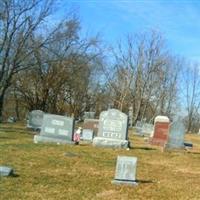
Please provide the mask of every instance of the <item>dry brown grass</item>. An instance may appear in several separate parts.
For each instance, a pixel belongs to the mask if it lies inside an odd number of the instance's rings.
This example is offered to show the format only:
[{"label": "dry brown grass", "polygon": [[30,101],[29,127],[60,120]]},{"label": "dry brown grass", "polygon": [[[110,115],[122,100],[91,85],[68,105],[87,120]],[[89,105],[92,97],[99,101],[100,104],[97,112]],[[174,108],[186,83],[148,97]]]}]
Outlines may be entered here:
[{"label": "dry brown grass", "polygon": [[[122,199],[151,200],[173,199],[184,200],[200,200],[200,136],[194,135],[187,135],[186,139],[193,142],[194,146],[192,150],[167,151],[163,152],[157,147],[153,147],[146,143],[142,137],[130,134],[130,138],[133,148],[128,151],[126,150],[99,148],[95,148],[91,145],[84,144],[79,146],[46,144],[33,144],[33,136],[30,131],[26,130],[22,124],[6,125],[8,124],[1,125],[0,130],[0,164],[12,166],[16,171],[17,177],[1,178],[0,183],[0,199],[5,200],[24,200],[50,200],[75,199],[92,200],[109,199],[118,200]],[[139,183],[138,187],[112,185],[111,182],[114,177],[115,167],[117,155],[121,155],[134,156],[138,157],[137,176]]]}]

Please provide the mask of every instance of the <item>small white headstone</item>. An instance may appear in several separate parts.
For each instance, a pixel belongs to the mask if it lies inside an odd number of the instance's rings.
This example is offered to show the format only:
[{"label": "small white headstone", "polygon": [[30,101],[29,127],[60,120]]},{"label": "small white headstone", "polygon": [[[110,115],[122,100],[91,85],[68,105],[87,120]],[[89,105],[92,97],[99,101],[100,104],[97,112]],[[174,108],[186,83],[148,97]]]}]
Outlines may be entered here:
[{"label": "small white headstone", "polygon": [[94,132],[92,129],[83,129],[82,132],[82,140],[92,141],[93,140]]},{"label": "small white headstone", "polygon": [[133,185],[137,185],[136,178],[136,171],[137,159],[136,157],[122,156],[118,156],[117,158],[117,162],[115,174],[115,179],[111,182],[114,184],[124,184]]}]

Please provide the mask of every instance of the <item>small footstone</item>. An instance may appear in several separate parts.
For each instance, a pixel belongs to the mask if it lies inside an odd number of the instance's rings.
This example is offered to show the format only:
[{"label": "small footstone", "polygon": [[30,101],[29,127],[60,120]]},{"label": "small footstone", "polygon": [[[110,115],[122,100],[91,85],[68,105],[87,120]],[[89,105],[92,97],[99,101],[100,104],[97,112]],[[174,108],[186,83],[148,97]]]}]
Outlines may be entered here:
[{"label": "small footstone", "polygon": [[0,176],[12,176],[14,174],[14,170],[10,167],[4,166],[0,166]]}]

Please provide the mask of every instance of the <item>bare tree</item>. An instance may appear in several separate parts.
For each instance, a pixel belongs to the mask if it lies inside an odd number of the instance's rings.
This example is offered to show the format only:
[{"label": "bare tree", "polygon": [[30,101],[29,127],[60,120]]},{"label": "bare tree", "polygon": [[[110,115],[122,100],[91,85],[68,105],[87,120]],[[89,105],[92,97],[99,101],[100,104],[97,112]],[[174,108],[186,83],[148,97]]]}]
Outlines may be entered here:
[{"label": "bare tree", "polygon": [[[41,25],[44,21],[49,15],[51,10],[52,2],[48,0],[43,1],[37,0],[18,1],[14,0],[1,0],[0,3],[0,118],[2,118],[3,105],[4,101],[5,94],[11,83],[13,76],[20,71],[30,67],[34,64],[30,62],[35,48],[39,48],[44,45],[48,38],[36,44],[33,44],[31,39],[35,34],[40,32]],[[26,61],[29,60],[29,62]]]},{"label": "bare tree", "polygon": [[195,121],[198,121],[198,117],[195,116],[199,116],[200,104],[200,74],[199,65],[195,64],[191,64],[193,65],[188,65],[183,71],[182,82],[182,86],[185,88],[182,88],[182,93],[184,96],[186,101],[185,102],[187,113],[187,131],[189,132],[194,130]]}]

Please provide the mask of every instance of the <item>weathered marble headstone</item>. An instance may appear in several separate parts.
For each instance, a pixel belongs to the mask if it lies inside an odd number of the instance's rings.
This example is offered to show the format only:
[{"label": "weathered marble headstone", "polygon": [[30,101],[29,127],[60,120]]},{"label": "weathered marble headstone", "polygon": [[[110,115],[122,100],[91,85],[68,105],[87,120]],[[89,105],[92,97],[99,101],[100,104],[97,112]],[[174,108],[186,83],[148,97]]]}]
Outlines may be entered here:
[{"label": "weathered marble headstone", "polygon": [[40,130],[42,126],[43,120],[44,112],[40,110],[35,110],[31,111],[28,115],[27,126],[27,128],[30,128],[36,130]]},{"label": "weathered marble headstone", "polygon": [[4,166],[0,166],[0,176],[12,176],[14,174],[14,170],[10,167]]},{"label": "weathered marble headstone", "polygon": [[154,121],[154,130],[152,135],[152,139],[151,137],[149,141],[151,143],[149,144],[165,147],[166,143],[167,143],[169,131],[170,121],[168,117],[164,116],[157,116]]},{"label": "weathered marble headstone", "polygon": [[92,141],[94,136],[94,131],[91,129],[84,129],[83,128],[82,133],[81,139],[87,141]]},{"label": "weathered marble headstone", "polygon": [[146,123],[141,121],[137,121],[135,127],[136,134],[138,134],[140,136],[148,135],[149,136],[152,134],[153,130],[153,124]]},{"label": "weathered marble headstone", "polygon": [[71,140],[73,140],[74,128],[74,119],[69,117],[57,115],[49,114],[45,114],[43,118],[43,122],[42,127],[40,133],[40,135],[35,135],[34,137],[34,141],[35,143],[42,142],[51,142],[61,144],[71,144],[75,143]]},{"label": "weathered marble headstone", "polygon": [[15,123],[16,122],[16,118],[12,116],[10,116],[7,120],[8,123]]},{"label": "weathered marble headstone", "polygon": [[85,119],[83,125],[83,129],[92,129],[93,130],[95,135],[97,135],[99,123],[99,119]]},{"label": "weathered marble headstone", "polygon": [[133,107],[131,106],[130,105],[128,114],[129,120],[129,127],[132,128],[133,126]]},{"label": "weathered marble headstone", "polygon": [[141,121],[137,121],[135,127],[136,134],[141,135],[142,135],[142,133],[143,123]]},{"label": "weathered marble headstone", "polygon": [[168,139],[168,141],[166,147],[169,148],[184,148],[184,143],[185,129],[184,124],[180,121],[175,121],[177,122],[173,122],[170,126],[169,134]]},{"label": "weathered marble headstone", "polygon": [[111,182],[114,184],[122,184],[135,185],[139,184],[136,181],[136,173],[137,159],[136,157],[124,156],[118,156],[117,159],[117,161],[115,175],[115,179]]},{"label": "weathered marble headstone", "polygon": [[153,126],[154,128],[153,124],[148,123],[144,123],[143,126],[142,133],[145,135],[149,135],[150,136],[151,135],[153,131]]},{"label": "weathered marble headstone", "polygon": [[110,110],[101,112],[99,122],[98,137],[95,137],[93,140],[93,145],[95,146],[106,147],[123,148],[127,148],[129,144],[128,139],[127,141],[128,131],[128,119],[127,115],[118,110],[114,109],[108,109]]}]

